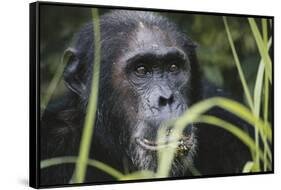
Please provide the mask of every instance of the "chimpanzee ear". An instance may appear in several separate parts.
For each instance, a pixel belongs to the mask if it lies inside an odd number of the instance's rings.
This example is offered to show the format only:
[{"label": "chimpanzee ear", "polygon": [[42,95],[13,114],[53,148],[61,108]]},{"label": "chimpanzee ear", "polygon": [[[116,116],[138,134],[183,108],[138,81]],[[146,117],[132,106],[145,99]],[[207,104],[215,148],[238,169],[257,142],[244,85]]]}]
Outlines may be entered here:
[{"label": "chimpanzee ear", "polygon": [[73,92],[80,96],[82,95],[86,88],[85,82],[83,80],[83,70],[81,62],[78,57],[77,55],[77,51],[71,47],[64,52],[63,61],[63,62],[66,66],[64,72],[64,80],[67,87]]}]

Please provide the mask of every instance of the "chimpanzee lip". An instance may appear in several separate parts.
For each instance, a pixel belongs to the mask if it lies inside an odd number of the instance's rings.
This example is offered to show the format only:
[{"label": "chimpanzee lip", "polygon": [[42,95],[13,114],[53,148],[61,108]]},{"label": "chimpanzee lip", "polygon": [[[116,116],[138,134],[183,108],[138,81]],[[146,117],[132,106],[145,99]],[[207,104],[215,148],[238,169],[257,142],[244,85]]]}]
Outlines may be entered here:
[{"label": "chimpanzee lip", "polygon": [[191,148],[193,144],[193,140],[192,140],[191,136],[183,136],[183,137],[178,140],[178,141],[168,138],[164,141],[157,142],[155,141],[149,140],[145,138],[143,138],[137,137],[136,140],[137,144],[146,150],[155,151],[165,148],[168,146],[172,147],[176,147],[178,152],[188,152]]}]

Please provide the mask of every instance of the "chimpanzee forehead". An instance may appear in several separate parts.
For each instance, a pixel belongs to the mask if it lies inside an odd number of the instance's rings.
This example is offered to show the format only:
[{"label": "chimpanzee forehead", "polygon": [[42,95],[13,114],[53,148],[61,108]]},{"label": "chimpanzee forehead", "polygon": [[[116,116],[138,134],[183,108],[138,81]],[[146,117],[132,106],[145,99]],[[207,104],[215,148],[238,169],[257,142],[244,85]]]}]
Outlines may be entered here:
[{"label": "chimpanzee forehead", "polygon": [[148,25],[140,21],[138,27],[135,31],[130,39],[129,44],[130,49],[140,49],[138,48],[144,49],[149,48],[147,49],[153,48],[157,49],[159,47],[168,46],[166,47],[174,46],[176,45],[174,39],[166,32],[159,28],[158,26],[154,25]]}]

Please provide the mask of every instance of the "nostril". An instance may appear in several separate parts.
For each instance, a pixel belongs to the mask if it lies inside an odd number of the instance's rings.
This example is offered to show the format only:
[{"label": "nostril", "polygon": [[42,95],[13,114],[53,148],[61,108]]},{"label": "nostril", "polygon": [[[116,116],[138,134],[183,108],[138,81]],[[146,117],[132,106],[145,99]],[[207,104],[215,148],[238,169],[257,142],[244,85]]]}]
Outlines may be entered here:
[{"label": "nostril", "polygon": [[174,98],[172,94],[168,100],[168,102],[170,105],[174,102]]},{"label": "nostril", "polygon": [[160,97],[159,100],[159,106],[165,106],[167,103],[167,99],[163,98],[165,97]]},{"label": "nostril", "polygon": [[169,98],[168,98],[161,96],[159,98],[159,106],[163,106],[170,105],[174,102],[174,98],[172,94]]}]

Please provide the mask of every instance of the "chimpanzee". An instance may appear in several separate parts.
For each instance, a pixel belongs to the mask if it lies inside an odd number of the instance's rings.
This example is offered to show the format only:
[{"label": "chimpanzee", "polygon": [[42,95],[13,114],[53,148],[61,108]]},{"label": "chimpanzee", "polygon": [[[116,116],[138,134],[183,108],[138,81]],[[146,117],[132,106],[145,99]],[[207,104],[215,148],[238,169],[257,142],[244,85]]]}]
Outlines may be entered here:
[{"label": "chimpanzee", "polygon": [[[190,106],[211,94],[205,92],[195,51],[196,47],[195,43],[178,29],[176,25],[167,19],[153,12],[116,10],[102,16],[100,19],[101,55],[100,81],[97,112],[91,147],[91,158],[101,161],[124,173],[128,173],[140,170],[157,170],[157,150],[160,145],[156,142],[157,132],[163,122],[176,118],[186,111]],[[93,26],[91,22],[80,29],[74,38],[75,42],[73,46],[65,51],[70,58],[64,70],[64,81],[69,90],[64,97],[50,104],[45,111],[41,123],[41,159],[63,156],[77,156],[90,93],[93,73],[94,43]],[[211,126],[199,126],[193,125],[187,127],[181,139],[180,154],[176,154],[170,173],[170,177],[191,176],[189,169],[191,165],[204,175],[215,174],[225,174],[237,172],[241,172],[241,168],[248,150],[242,145],[238,145],[239,141],[226,132]],[[55,185],[69,183],[74,171],[74,164],[65,164],[41,170],[41,185]],[[110,176],[96,169],[88,168],[86,182],[108,181],[113,180]]]}]

